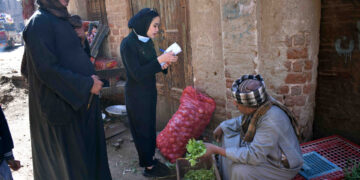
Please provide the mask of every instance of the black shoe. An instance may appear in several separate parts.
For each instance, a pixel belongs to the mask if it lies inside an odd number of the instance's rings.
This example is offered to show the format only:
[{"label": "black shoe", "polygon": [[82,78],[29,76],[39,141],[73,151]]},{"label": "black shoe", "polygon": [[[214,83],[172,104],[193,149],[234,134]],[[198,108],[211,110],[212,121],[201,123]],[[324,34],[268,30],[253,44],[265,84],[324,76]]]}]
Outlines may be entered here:
[{"label": "black shoe", "polygon": [[143,170],[143,175],[146,177],[165,177],[170,175],[170,169],[164,164],[160,162],[158,162],[152,167],[154,168],[150,169],[145,168],[144,172]]},{"label": "black shoe", "polygon": [[162,170],[168,172],[171,170],[169,168],[166,164],[162,163],[157,159],[154,160],[156,165],[160,167],[162,169],[164,169]]}]

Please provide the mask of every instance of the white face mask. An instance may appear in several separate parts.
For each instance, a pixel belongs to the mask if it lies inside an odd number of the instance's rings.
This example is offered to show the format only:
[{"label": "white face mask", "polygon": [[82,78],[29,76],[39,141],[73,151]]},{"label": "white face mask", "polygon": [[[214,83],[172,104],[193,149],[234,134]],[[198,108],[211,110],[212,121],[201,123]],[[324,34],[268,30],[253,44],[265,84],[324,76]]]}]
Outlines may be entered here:
[{"label": "white face mask", "polygon": [[137,34],[135,30],[133,30],[137,36],[140,41],[146,43],[148,41],[149,41],[150,38],[148,37],[142,36]]},{"label": "white face mask", "polygon": [[140,35],[137,35],[139,40],[145,43],[150,39],[149,37],[145,37]]}]

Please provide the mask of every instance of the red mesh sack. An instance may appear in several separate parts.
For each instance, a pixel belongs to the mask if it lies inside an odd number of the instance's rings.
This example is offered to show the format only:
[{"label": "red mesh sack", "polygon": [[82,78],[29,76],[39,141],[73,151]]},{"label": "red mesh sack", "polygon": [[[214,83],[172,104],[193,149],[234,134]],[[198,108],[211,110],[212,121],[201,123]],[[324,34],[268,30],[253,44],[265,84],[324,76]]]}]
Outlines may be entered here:
[{"label": "red mesh sack", "polygon": [[201,93],[192,87],[188,85],[184,90],[180,99],[180,105],[176,113],[172,117],[164,129],[160,133],[157,137],[156,142],[158,148],[164,157],[165,157],[172,163],[174,163],[176,159],[181,157],[185,154],[186,150],[186,145],[189,139],[193,138],[197,138],[201,135],[208,123],[209,123],[216,106],[216,104],[214,100]]}]

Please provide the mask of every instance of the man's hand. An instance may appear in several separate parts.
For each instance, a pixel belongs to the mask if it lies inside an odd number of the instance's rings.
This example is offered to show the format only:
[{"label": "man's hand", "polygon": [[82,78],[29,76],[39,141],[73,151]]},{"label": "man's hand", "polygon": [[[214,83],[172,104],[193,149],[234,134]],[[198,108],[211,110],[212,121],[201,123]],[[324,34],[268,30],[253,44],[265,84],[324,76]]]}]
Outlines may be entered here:
[{"label": "man's hand", "polygon": [[219,147],[210,143],[204,143],[206,147],[206,153],[201,157],[205,158],[211,156],[213,154],[218,154],[218,153],[217,151]]},{"label": "man's hand", "polygon": [[103,85],[102,81],[98,79],[100,78],[99,77],[95,75],[93,75],[91,76],[94,82],[92,87],[91,92],[93,94],[99,95],[101,89]]},{"label": "man's hand", "polygon": [[218,154],[222,156],[226,157],[226,150],[224,148],[214,145],[210,143],[204,143],[206,147],[206,153],[201,157],[204,158],[211,156],[213,154]]},{"label": "man's hand", "polygon": [[214,137],[218,143],[219,142],[220,142],[223,135],[223,131],[221,127],[220,128],[220,124],[213,132]]},{"label": "man's hand", "polygon": [[12,170],[16,171],[20,169],[22,167],[20,161],[16,160],[7,160],[7,163]]}]

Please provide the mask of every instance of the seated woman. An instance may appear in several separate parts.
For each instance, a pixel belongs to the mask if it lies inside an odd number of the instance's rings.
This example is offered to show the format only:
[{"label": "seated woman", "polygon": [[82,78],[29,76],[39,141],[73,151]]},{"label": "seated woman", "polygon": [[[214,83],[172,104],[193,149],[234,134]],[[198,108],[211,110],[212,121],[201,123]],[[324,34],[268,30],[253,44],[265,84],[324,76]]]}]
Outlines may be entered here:
[{"label": "seated woman", "polygon": [[278,180],[285,179],[292,179],[298,172],[302,166],[303,160],[298,140],[299,131],[297,128],[297,123],[292,113],[283,105],[274,99],[266,93],[264,81],[260,75],[244,75],[233,83],[231,90],[235,99],[234,104],[243,115],[223,122],[214,130],[214,135],[217,141],[222,140],[222,148],[214,145],[206,143],[207,151],[204,156],[208,156],[212,154],[221,154],[220,162],[224,180],[263,179],[274,179]]}]

